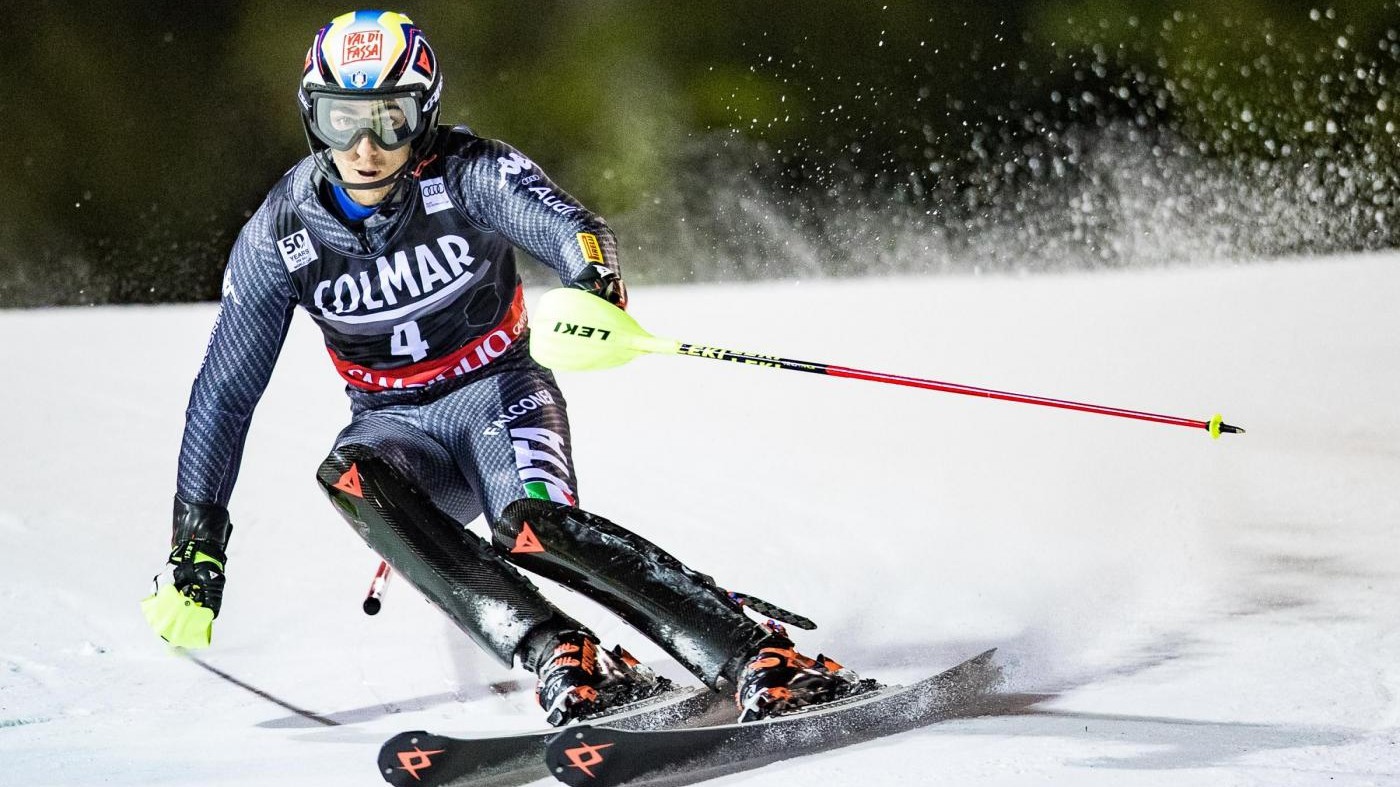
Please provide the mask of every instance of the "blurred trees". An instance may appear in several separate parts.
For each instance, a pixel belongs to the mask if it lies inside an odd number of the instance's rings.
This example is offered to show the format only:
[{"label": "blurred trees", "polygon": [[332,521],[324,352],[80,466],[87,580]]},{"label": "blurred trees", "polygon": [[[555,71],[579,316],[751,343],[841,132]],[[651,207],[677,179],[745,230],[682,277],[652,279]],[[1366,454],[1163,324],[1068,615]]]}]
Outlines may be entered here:
[{"label": "blurred trees", "polygon": [[[628,250],[629,277],[688,279],[792,273],[800,257],[816,272],[949,269],[996,264],[1027,266],[1051,255],[1070,264],[1129,264],[1165,253],[1149,236],[1196,222],[1204,254],[1302,253],[1394,245],[1400,1],[1356,0],[1343,4],[1253,0],[1042,0],[979,5],[960,2],[713,2],[682,5],[626,0],[523,3],[492,0],[467,3],[406,2],[398,6],[424,27],[439,54],[447,79],[444,119],[517,144],[575,195],[613,220]],[[303,55],[316,29],[345,8],[288,6],[267,0],[121,4],[21,0],[7,17],[0,105],[10,122],[11,177],[0,181],[6,216],[0,227],[0,306],[215,298],[227,247],[272,183],[306,151],[293,97]]]}]

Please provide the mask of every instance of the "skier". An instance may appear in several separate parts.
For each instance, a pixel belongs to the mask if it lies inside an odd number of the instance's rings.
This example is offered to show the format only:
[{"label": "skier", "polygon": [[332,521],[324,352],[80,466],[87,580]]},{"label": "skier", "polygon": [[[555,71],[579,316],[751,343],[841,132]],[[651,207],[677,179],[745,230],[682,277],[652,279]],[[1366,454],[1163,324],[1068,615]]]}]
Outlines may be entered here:
[{"label": "skier", "polygon": [[[229,501],[254,407],[268,382],[295,307],[300,304],[323,331],[330,359],[346,382],[353,417],[318,470],[318,479],[334,505],[373,549],[478,644],[509,667],[517,660],[537,675],[537,697],[551,724],[560,725],[661,693],[669,684],[618,647],[606,652],[590,629],[557,609],[516,569],[516,565],[591,596],[657,643],[710,687],[733,683],[741,720],[757,719],[859,691],[856,677],[831,660],[801,656],[776,620],[761,626],[745,616],[742,603],[647,540],[579,507],[565,403],[552,375],[529,357],[527,320],[512,247],[520,247],[553,269],[563,282],[625,308],[627,301],[614,235],[604,221],[557,187],[534,162],[502,142],[475,136],[466,126],[438,126],[443,78],[428,39],[399,12],[357,11],[336,18],[317,33],[307,56],[297,98],[311,153],[278,182],[234,243],[224,279],[220,310],[190,398],[180,455],[169,566],[142,607],[154,630],[176,645],[206,647],[224,594]],[[482,513],[492,532],[490,543],[465,528]]]}]

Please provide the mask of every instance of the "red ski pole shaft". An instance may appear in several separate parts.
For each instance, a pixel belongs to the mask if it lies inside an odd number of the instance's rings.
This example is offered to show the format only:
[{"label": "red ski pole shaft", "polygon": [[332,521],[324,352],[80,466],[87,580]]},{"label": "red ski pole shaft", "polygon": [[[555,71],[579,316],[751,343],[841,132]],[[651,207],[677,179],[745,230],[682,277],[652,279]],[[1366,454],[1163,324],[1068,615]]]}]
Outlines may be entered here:
[{"label": "red ski pole shaft", "polygon": [[939,381],[857,369],[829,364],[800,361],[779,357],[727,350],[713,347],[681,343],[676,354],[708,358],[746,364],[791,370],[866,381],[1058,408],[1206,430],[1216,439],[1222,433],[1244,434],[1244,429],[1223,423],[1220,414],[1208,420],[1201,420],[1004,391]]},{"label": "red ski pole shaft", "polygon": [[386,588],[390,575],[390,568],[386,561],[381,561],[362,605],[363,611],[369,615],[375,615],[380,611],[382,604],[382,596]]}]

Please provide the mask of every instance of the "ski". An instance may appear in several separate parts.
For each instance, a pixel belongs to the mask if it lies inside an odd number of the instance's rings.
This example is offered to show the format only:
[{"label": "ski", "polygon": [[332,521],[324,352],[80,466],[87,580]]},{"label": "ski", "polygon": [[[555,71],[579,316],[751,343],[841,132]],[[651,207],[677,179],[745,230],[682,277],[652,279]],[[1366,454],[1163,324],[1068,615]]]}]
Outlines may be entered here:
[{"label": "ski", "polygon": [[686,783],[744,771],[784,759],[827,750],[913,729],[942,720],[975,713],[978,701],[1000,682],[1000,668],[992,663],[993,648],[950,669],[909,686],[888,687],[756,722],[666,730],[629,730],[585,724],[556,732],[546,747],[545,761],[551,774],[572,787],[608,787],[621,784]]},{"label": "ski", "polygon": [[[546,744],[561,733],[560,727],[545,730],[479,738],[456,738],[419,731],[403,732],[386,741],[381,748],[378,763],[383,779],[396,787],[514,787],[549,776],[542,759]],[[703,688],[681,688],[616,711],[590,721],[616,729],[645,730],[677,727],[686,724],[712,724],[735,713],[732,698]]]}]

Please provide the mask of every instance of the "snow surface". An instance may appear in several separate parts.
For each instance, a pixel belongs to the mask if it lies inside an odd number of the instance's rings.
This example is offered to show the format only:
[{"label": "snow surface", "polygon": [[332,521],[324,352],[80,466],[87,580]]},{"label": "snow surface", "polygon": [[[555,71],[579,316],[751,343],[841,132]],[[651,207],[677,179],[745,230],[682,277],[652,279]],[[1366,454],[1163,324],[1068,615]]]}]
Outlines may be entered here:
[{"label": "snow surface", "polygon": [[[1213,442],[1201,431],[692,359],[644,358],[615,371],[561,376],[571,406],[583,504],[641,532],[727,585],[796,609],[823,624],[798,642],[886,680],[905,680],[998,645],[1017,712],[954,722],[721,779],[722,784],[1176,785],[1181,784],[1400,784],[1400,494],[1400,258],[1392,254],[1250,266],[1025,277],[908,278],[635,289],[633,312],[652,332],[698,342],[1204,419],[1219,410],[1250,433]],[[380,616],[359,611],[377,560],[323,500],[312,474],[349,412],[313,325],[300,314],[254,425],[234,503],[228,596],[204,662],[274,698],[338,723],[328,727],[218,677],[168,649],[146,629],[137,604],[163,560],[184,403],[215,309],[202,305],[0,312],[7,386],[0,439],[0,785],[377,785],[376,749],[392,732],[419,727],[450,734],[538,727],[526,676],[496,667],[402,582],[391,584]],[[561,604],[679,679],[680,668],[584,600],[552,587]]]}]

